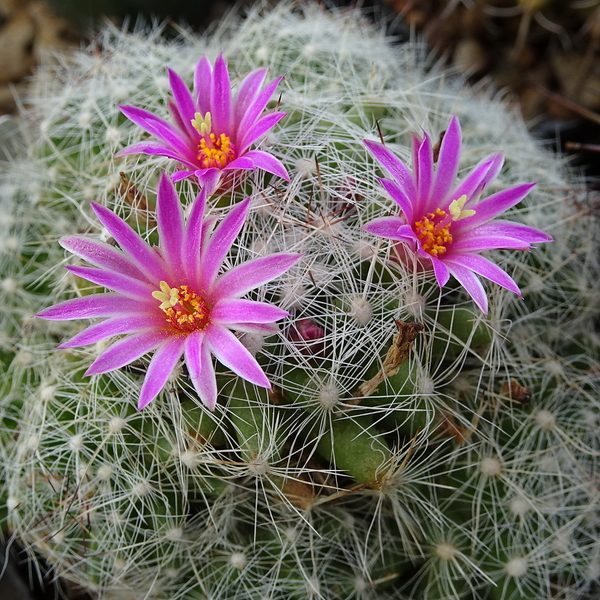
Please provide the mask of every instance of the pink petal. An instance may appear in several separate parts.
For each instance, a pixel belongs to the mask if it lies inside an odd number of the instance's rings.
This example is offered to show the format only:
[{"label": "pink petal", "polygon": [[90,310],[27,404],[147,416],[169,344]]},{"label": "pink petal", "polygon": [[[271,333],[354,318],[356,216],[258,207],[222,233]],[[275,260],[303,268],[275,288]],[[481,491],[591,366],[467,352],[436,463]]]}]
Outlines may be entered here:
[{"label": "pink petal", "polygon": [[143,277],[142,273],[139,270],[122,252],[106,243],[77,236],[66,236],[59,239],[59,243],[62,247],[97,267],[108,268],[114,272],[139,279]]},{"label": "pink petal", "polygon": [[144,314],[140,316],[128,314],[124,316],[113,317],[92,325],[88,327],[57,347],[61,349],[88,345],[109,337],[132,333],[138,330],[147,330],[155,327],[159,328],[164,325],[164,320],[158,315]]},{"label": "pink petal", "polygon": [[448,199],[448,204],[452,201],[458,199],[464,195],[470,200],[476,196],[477,192],[481,190],[492,179],[491,175],[499,171],[498,164],[502,164],[502,154],[495,154],[485,158],[477,165],[473,169],[467,176],[458,186]]},{"label": "pink petal", "polygon": [[254,101],[250,104],[241,118],[237,122],[238,124],[236,134],[236,139],[239,141],[249,129],[253,126],[265,109],[282,77],[279,77],[267,85],[257,96]]},{"label": "pink petal", "polygon": [[416,199],[416,187],[414,178],[412,174],[402,161],[395,156],[388,148],[378,143],[364,140],[364,143],[378,162],[386,169],[404,191],[409,199]]},{"label": "pink petal", "polygon": [[432,198],[438,199],[441,204],[447,197],[457,177],[461,151],[461,131],[459,122],[457,117],[453,116],[444,135],[441,145],[438,160],[434,186],[432,194]]},{"label": "pink petal", "polygon": [[143,109],[131,106],[119,106],[120,110],[126,117],[146,131],[164,142],[179,155],[183,157],[187,160],[193,160],[194,154],[187,138],[184,138],[182,133],[166,121]]},{"label": "pink petal", "polygon": [[251,300],[227,298],[218,301],[211,311],[211,321],[217,324],[222,325],[233,326],[237,323],[272,323],[290,315],[287,311],[281,309],[271,304]]},{"label": "pink petal", "polygon": [[195,171],[175,171],[171,176],[171,180],[175,183],[188,178],[191,177],[195,176]]},{"label": "pink petal", "polygon": [[207,57],[203,56],[198,63],[194,76],[194,91],[197,102],[197,106],[199,111],[203,116],[212,110],[211,106],[212,90],[212,67]]},{"label": "pink petal", "polygon": [[163,257],[172,270],[174,275],[179,277],[183,274],[181,269],[182,257],[182,244],[184,237],[184,220],[183,211],[179,197],[169,177],[164,172],[160,178],[158,189],[156,211],[160,245]]},{"label": "pink petal", "polygon": [[116,273],[90,267],[70,266],[66,266],[68,270],[76,275],[96,284],[107,288],[119,293],[124,296],[130,298],[143,302],[152,299],[151,293],[158,288],[146,282]]},{"label": "pink petal", "polygon": [[197,177],[199,185],[206,190],[207,196],[211,196],[218,188],[222,176],[222,172],[220,169],[212,168],[194,171],[194,175]]},{"label": "pink petal", "polygon": [[462,236],[466,234],[467,231],[471,230],[492,219],[520,202],[536,184],[532,183],[529,184],[522,184],[509,189],[503,190],[492,195],[474,205],[475,215],[458,222],[453,229]]},{"label": "pink petal", "polygon": [[488,307],[488,302],[486,293],[480,281],[474,273],[468,268],[456,263],[446,262],[449,271],[465,289],[483,313],[487,315]]},{"label": "pink petal", "polygon": [[248,198],[234,206],[221,222],[202,250],[201,262],[200,285],[201,289],[208,291],[212,290],[213,284],[224,259],[242,228],[250,206],[250,199]]},{"label": "pink petal", "polygon": [[466,253],[477,253],[493,249],[527,250],[531,247],[529,243],[519,239],[495,235],[491,236],[483,234],[479,234],[477,229],[472,232],[467,232],[462,239],[453,241],[450,247],[450,251],[445,258],[449,258],[455,254]]},{"label": "pink petal", "polygon": [[45,309],[39,312],[36,316],[40,318],[51,320],[69,320],[87,318],[106,317],[128,313],[135,313],[139,311],[139,301],[123,297],[122,295],[109,293],[102,293],[68,300]]},{"label": "pink petal", "polygon": [[244,157],[251,159],[255,167],[266,171],[280,177],[286,181],[290,182],[290,179],[286,169],[280,161],[272,155],[266,152],[258,150],[253,150],[245,153]]},{"label": "pink petal", "polygon": [[234,107],[234,122],[239,124],[250,107],[254,104],[262,86],[267,74],[267,68],[259,69],[253,71],[245,77],[240,86],[236,95]]},{"label": "pink petal", "polygon": [[401,217],[394,216],[388,217],[381,217],[374,219],[363,226],[362,229],[374,235],[381,237],[400,241],[413,242],[417,239],[412,229]]},{"label": "pink petal", "polygon": [[448,281],[450,276],[450,273],[444,261],[432,256],[428,256],[431,260],[435,276],[437,281],[440,288],[444,287]]},{"label": "pink petal", "polygon": [[182,261],[183,267],[188,279],[192,281],[198,280],[200,276],[199,273],[201,252],[203,239],[203,233],[204,225],[203,220],[206,204],[206,192],[203,187],[194,201],[185,229],[183,238],[182,255]]},{"label": "pink petal", "polygon": [[496,265],[484,257],[476,254],[456,254],[447,260],[445,264],[452,265],[459,265],[470,270],[515,293],[520,296],[520,290],[515,281],[505,272]]},{"label": "pink petal", "polygon": [[241,377],[259,386],[271,389],[271,385],[262,369],[256,360],[237,338],[229,329],[216,325],[212,324],[206,329],[205,338],[217,360]]},{"label": "pink petal", "polygon": [[[433,155],[431,141],[428,135],[425,132],[423,139],[418,149],[417,161],[413,168],[416,174],[417,190],[417,197],[418,201],[414,207],[415,213],[423,215],[431,211],[429,210],[433,180]],[[437,209],[439,198],[432,199],[436,204]]]},{"label": "pink petal", "polygon": [[156,142],[145,141],[126,147],[115,155],[118,157],[126,156],[126,155],[142,153],[151,156],[161,156],[175,160],[191,167],[197,167],[197,161],[193,161],[189,159],[189,153],[182,154],[163,144]]},{"label": "pink petal", "polygon": [[183,353],[185,338],[182,336],[169,339],[159,346],[151,360],[142,387],[138,403],[138,410],[142,410],[157,396],[164,386]]},{"label": "pink petal", "polygon": [[241,153],[245,152],[248,147],[254,143],[276,125],[288,113],[279,112],[268,114],[256,121],[248,130],[243,131],[240,140],[238,140],[238,151]]},{"label": "pink petal", "polygon": [[121,247],[129,256],[131,260],[148,279],[159,282],[168,278],[159,258],[155,251],[124,221],[110,210],[93,202],[92,201],[91,205],[97,217]]},{"label": "pink petal", "polygon": [[128,336],[114,343],[97,358],[88,369],[85,374],[87,376],[104,373],[119,368],[136,360],[145,354],[156,348],[169,334],[165,331],[159,331],[153,330]]},{"label": "pink petal", "polygon": [[192,125],[191,122],[196,112],[196,106],[191,94],[187,86],[178,74],[168,68],[168,73],[170,85],[179,117],[181,122],[185,127],[186,132],[191,140],[199,139],[199,135]]},{"label": "pink petal", "polygon": [[532,227],[527,226],[523,224],[509,221],[496,220],[483,224],[468,232],[468,236],[477,235],[502,238],[503,237],[513,238],[517,240],[521,240],[527,244],[549,242],[553,241],[552,237],[544,232]]},{"label": "pink petal", "polygon": [[379,181],[390,196],[399,206],[408,222],[412,222],[414,217],[413,208],[413,203],[402,188],[393,180],[385,179],[381,178]]},{"label": "pink petal", "polygon": [[233,136],[231,120],[231,85],[227,65],[221,53],[215,62],[213,74],[211,101],[211,112],[213,128],[217,135],[224,133],[231,137]]},{"label": "pink petal", "polygon": [[300,254],[274,254],[264,257],[260,257],[246,262],[235,267],[219,277],[214,285],[213,298],[215,302],[223,298],[239,297],[251,290],[281,275],[302,258]]},{"label": "pink petal", "polygon": [[186,337],[185,345],[185,360],[190,377],[200,399],[211,411],[215,409],[217,398],[217,389],[215,371],[213,366],[209,347],[204,342],[205,333],[202,331],[197,331]]}]

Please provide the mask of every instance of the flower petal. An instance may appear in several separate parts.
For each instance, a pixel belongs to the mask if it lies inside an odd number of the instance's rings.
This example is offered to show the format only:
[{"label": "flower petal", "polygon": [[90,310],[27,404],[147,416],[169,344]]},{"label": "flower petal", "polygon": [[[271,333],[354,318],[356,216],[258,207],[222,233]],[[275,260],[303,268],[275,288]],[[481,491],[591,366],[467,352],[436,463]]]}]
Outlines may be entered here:
[{"label": "flower petal", "polygon": [[77,276],[83,278],[93,283],[107,288],[119,293],[124,296],[139,301],[146,301],[152,299],[151,293],[157,289],[147,282],[132,278],[118,273],[92,267],[72,266],[68,266],[65,268]]},{"label": "flower petal", "polygon": [[468,269],[486,278],[516,294],[521,296],[520,290],[515,281],[508,274],[495,264],[486,258],[476,254],[465,254],[454,255],[445,262],[450,265],[459,265]]},{"label": "flower petal", "polygon": [[250,128],[242,132],[241,138],[238,142],[238,152],[243,153],[247,150],[248,147],[274,127],[287,113],[279,112],[267,114],[254,123]]},{"label": "flower petal", "polygon": [[200,288],[207,291],[211,290],[215,279],[225,257],[243,226],[246,217],[250,206],[250,199],[248,198],[233,207],[220,223],[206,244],[202,249],[200,281]]},{"label": "flower petal", "polygon": [[59,239],[59,244],[64,248],[95,266],[103,268],[109,268],[114,272],[139,279],[143,277],[142,273],[138,269],[122,252],[110,245],[99,241],[77,236],[66,236]]},{"label": "flower petal", "polygon": [[240,85],[235,99],[234,108],[234,119],[236,123],[240,124],[248,109],[256,103],[256,99],[267,75],[268,69],[262,68],[253,71],[245,77]]},{"label": "flower petal", "polygon": [[136,315],[127,314],[126,316],[116,316],[94,324],[85,329],[57,347],[61,349],[88,345],[109,337],[131,333],[138,330],[146,330],[164,325],[164,320],[157,315],[156,316],[148,314]]},{"label": "flower petal", "polygon": [[286,181],[290,181],[287,171],[281,162],[274,156],[266,152],[258,150],[252,150],[244,154],[244,157],[251,159],[255,167],[266,171],[280,177]]},{"label": "flower petal", "polygon": [[469,236],[474,235],[485,235],[491,237],[506,237],[521,240],[527,244],[549,242],[553,241],[552,237],[544,232],[532,227],[519,223],[508,221],[496,220],[481,225],[469,232]]},{"label": "flower petal", "polygon": [[412,222],[414,217],[413,210],[413,203],[402,188],[395,181],[382,178],[379,181],[390,196],[399,206],[408,222]]},{"label": "flower petal", "polygon": [[117,153],[115,157],[120,157],[128,155],[141,153],[151,156],[161,156],[175,160],[191,167],[196,167],[197,163],[188,159],[188,154],[184,155],[161,143],[148,141],[144,141],[127,147]]},{"label": "flower petal", "polygon": [[262,369],[256,360],[237,338],[229,329],[213,324],[206,329],[205,338],[217,360],[241,377],[259,386],[271,389],[271,385]]},{"label": "flower petal", "polygon": [[199,185],[206,190],[207,196],[211,196],[218,188],[222,175],[222,170],[215,168],[196,170],[193,174],[197,177]]},{"label": "flower petal", "polygon": [[449,281],[450,273],[444,261],[430,255],[428,256],[431,260],[435,276],[439,286],[441,289]]},{"label": "flower petal", "polygon": [[274,254],[250,260],[233,268],[222,275],[216,281],[213,292],[213,298],[215,302],[222,298],[240,297],[249,291],[281,275],[302,258],[301,254]]},{"label": "flower petal", "polygon": [[255,123],[265,109],[279,83],[284,77],[279,77],[271,82],[257,95],[255,99],[248,107],[245,112],[237,122],[238,124],[236,133],[238,142],[243,137],[245,132],[249,130]]},{"label": "flower petal", "polygon": [[458,119],[455,114],[451,119],[442,141],[440,148],[434,185],[432,194],[432,198],[438,199],[440,203],[445,201],[456,179],[459,165],[461,150],[461,129]]},{"label": "flower petal", "polygon": [[362,229],[374,235],[385,238],[395,240],[412,242],[416,241],[416,237],[411,227],[405,223],[402,217],[394,216],[388,217],[381,217],[374,219],[363,226]]},{"label": "flower petal", "polygon": [[110,316],[129,313],[136,313],[139,309],[139,301],[124,297],[120,294],[102,293],[67,300],[45,309],[36,314],[37,317],[50,320],[70,320],[84,318],[108,317]]},{"label": "flower petal", "polygon": [[91,201],[91,205],[96,215],[100,221],[130,258],[133,263],[152,281],[159,281],[167,279],[167,274],[161,263],[160,258],[152,248],[124,221],[114,213],[108,209]]},{"label": "flower petal", "polygon": [[170,335],[165,331],[160,331],[152,330],[128,336],[114,343],[97,358],[88,369],[85,374],[87,376],[104,373],[119,368],[136,360],[142,356],[158,347],[163,340]]},{"label": "flower petal", "polygon": [[206,205],[206,193],[205,188],[202,188],[192,205],[189,217],[187,221],[183,237],[182,254],[182,265],[185,273],[190,281],[195,281],[199,279],[199,275],[201,252],[203,240],[203,233],[205,224],[203,219]]},{"label": "flower petal", "polygon": [[465,289],[483,313],[487,315],[488,307],[488,302],[486,293],[478,277],[468,268],[456,263],[446,261],[445,264],[450,272]]},{"label": "flower petal", "polygon": [[211,411],[215,409],[217,398],[217,389],[215,371],[212,361],[209,347],[204,342],[205,333],[202,331],[197,331],[186,337],[185,343],[185,360],[190,377],[200,399]]},{"label": "flower petal", "polygon": [[416,200],[416,189],[415,180],[412,174],[402,161],[395,156],[387,147],[375,142],[364,140],[363,141],[374,157],[390,174],[413,202]]},{"label": "flower petal", "polygon": [[[414,210],[417,215],[424,215],[428,212],[430,212],[429,208],[433,183],[433,155],[431,141],[428,135],[424,132],[424,137],[417,150],[417,159],[416,164],[412,167],[416,174],[417,192],[418,203],[415,203]],[[434,209],[438,207],[438,198],[432,198],[436,205]]]},{"label": "flower petal", "polygon": [[197,107],[203,116],[212,110],[211,107],[213,70],[209,60],[205,55],[199,61],[196,68],[194,76],[194,92],[197,102]]},{"label": "flower petal", "polygon": [[231,85],[227,65],[221,53],[215,61],[212,80],[211,101],[211,112],[213,129],[217,134],[224,133],[230,137],[233,137],[231,122]]},{"label": "flower petal", "polygon": [[138,410],[142,410],[146,406],[157,396],[164,386],[183,353],[185,340],[185,337],[175,337],[165,341],[156,351],[151,360],[142,387],[138,403]]},{"label": "flower petal", "polygon": [[156,212],[161,251],[166,263],[170,266],[175,276],[182,276],[182,244],[184,237],[184,219],[182,206],[179,197],[169,176],[163,173],[160,178],[157,196]]},{"label": "flower petal", "polygon": [[271,304],[250,300],[231,298],[227,298],[218,301],[213,308],[211,312],[211,321],[220,325],[233,326],[237,323],[272,323],[290,315],[287,311],[281,309]]},{"label": "flower petal", "polygon": [[465,195],[468,201],[464,208],[474,208],[468,204],[471,199],[476,199],[477,193],[481,191],[486,184],[493,179],[492,174],[496,175],[504,160],[502,154],[498,153],[485,158],[473,168],[473,169],[446,200],[448,204],[452,201],[460,198]]},{"label": "flower petal", "polygon": [[528,184],[523,184],[495,193],[473,206],[476,212],[473,216],[464,219],[455,224],[454,230],[461,235],[466,235],[466,232],[485,223],[520,202],[536,184],[530,183]]},{"label": "flower petal", "polygon": [[180,121],[185,127],[185,131],[191,140],[199,139],[199,135],[190,122],[194,119],[196,111],[196,106],[188,87],[177,73],[169,68],[167,68],[170,85]]},{"label": "flower petal", "polygon": [[194,148],[190,144],[186,137],[168,122],[143,109],[131,106],[119,106],[120,110],[126,117],[146,131],[164,142],[179,155],[189,161],[193,161],[194,157]]}]

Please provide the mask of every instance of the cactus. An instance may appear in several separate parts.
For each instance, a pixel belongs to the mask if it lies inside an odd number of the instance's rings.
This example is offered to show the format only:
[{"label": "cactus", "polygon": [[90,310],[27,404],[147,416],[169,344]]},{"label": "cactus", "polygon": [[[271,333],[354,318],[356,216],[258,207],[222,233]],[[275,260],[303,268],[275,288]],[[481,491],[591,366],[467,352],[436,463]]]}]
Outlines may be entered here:
[{"label": "cactus", "polygon": [[[22,117],[24,144],[1,171],[2,333],[1,453],[8,527],[34,558],[41,554],[59,575],[83,587],[96,598],[241,599],[491,598],[504,600],[592,597],[600,576],[600,516],[598,512],[599,339],[593,328],[598,305],[595,227],[585,189],[558,159],[540,149],[505,103],[490,92],[473,93],[429,61],[417,44],[394,45],[356,11],[326,12],[320,6],[282,3],[272,9],[259,4],[243,18],[233,15],[201,38],[182,28],[178,38],[164,39],[159,27],[127,33],[108,25],[91,46],[39,71]],[[44,321],[33,316],[53,303],[102,291],[62,267],[77,262],[60,248],[57,239],[82,233],[112,243],[89,206],[90,199],[114,211],[151,243],[157,243],[155,206],[161,173],[174,171],[172,159],[141,154],[114,157],[123,148],[148,138],[117,109],[125,102],[168,117],[167,65],[189,82],[200,55],[213,60],[223,52],[235,85],[255,68],[268,67],[270,77],[284,76],[275,105],[288,114],[258,146],[280,160],[291,181],[259,169],[213,190],[206,212],[220,220],[246,197],[252,198],[249,215],[224,264],[227,270],[254,258],[280,252],[303,255],[288,271],[258,287],[250,298],[274,303],[291,314],[269,335],[248,331],[239,337],[271,382],[270,392],[216,364],[218,396],[214,412],[202,404],[185,363],[177,364],[159,395],[140,412],[136,408],[149,362],[146,356],[117,370],[87,377],[84,373],[107,345],[104,340],[82,348],[55,348],[84,328],[82,321]],[[538,184],[508,218],[547,231],[555,240],[528,251],[496,250],[492,257],[521,287],[522,298],[495,284],[485,285],[490,310],[486,317],[454,279],[440,289],[432,273],[397,255],[397,246],[362,229],[373,219],[391,214],[395,207],[379,181],[382,171],[364,147],[362,140],[379,141],[409,163],[411,132],[427,131],[435,142],[453,114],[460,118],[464,133],[459,178],[492,151],[503,150],[506,161],[490,192],[536,180]],[[199,190],[192,178],[177,182],[178,195],[189,208]]]}]

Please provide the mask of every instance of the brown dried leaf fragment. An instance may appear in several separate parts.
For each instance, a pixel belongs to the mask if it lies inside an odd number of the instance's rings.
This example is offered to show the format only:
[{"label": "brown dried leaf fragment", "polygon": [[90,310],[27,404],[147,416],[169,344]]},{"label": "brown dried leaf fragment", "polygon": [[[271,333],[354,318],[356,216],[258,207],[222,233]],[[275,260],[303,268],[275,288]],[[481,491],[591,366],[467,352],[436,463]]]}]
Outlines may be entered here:
[{"label": "brown dried leaf fragment", "polygon": [[371,379],[361,384],[353,395],[354,400],[347,402],[347,404],[357,404],[361,398],[370,396],[376,391],[378,386],[388,377],[395,375],[398,372],[400,365],[406,361],[408,357],[413,344],[419,333],[424,330],[424,325],[416,322],[408,323],[401,320],[394,320],[399,331],[394,337],[383,362],[382,369]]},{"label": "brown dried leaf fragment", "polygon": [[135,212],[137,212],[148,226],[155,226],[156,222],[154,216],[153,217],[154,210],[149,204],[146,196],[138,190],[135,184],[129,180],[124,172],[119,173],[121,180],[118,189],[118,193],[122,196],[126,203],[130,205]]},{"label": "brown dried leaf fragment", "polygon": [[531,390],[517,382],[514,378],[509,381],[503,383],[501,390],[501,394],[527,407],[531,403],[532,397]]}]

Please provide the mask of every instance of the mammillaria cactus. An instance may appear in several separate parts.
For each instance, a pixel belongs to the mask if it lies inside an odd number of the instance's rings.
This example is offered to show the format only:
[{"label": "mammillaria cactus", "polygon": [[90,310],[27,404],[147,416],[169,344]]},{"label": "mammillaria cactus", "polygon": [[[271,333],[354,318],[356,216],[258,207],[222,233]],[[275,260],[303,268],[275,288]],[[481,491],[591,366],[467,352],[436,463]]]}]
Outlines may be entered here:
[{"label": "mammillaria cactus", "polygon": [[[232,16],[202,38],[183,30],[178,39],[163,39],[155,28],[129,34],[107,27],[88,51],[77,52],[38,74],[23,118],[24,150],[2,170],[2,445],[8,525],[32,556],[42,555],[59,575],[82,586],[97,598],[240,599],[462,598],[507,600],[593,597],[600,574],[598,339],[593,327],[598,305],[594,223],[585,190],[568,181],[560,161],[539,149],[516,116],[489,93],[478,96],[425,60],[418,45],[393,46],[355,11],[327,12],[318,6],[283,3],[274,8],[255,7],[243,20]],[[158,363],[141,351],[102,373],[89,367],[119,342],[86,333],[131,332],[82,319],[43,320],[52,305],[81,307],[92,299],[138,292],[105,279],[61,249],[59,243],[90,264],[105,268],[107,256],[146,282],[150,264],[168,265],[175,249],[198,248],[197,262],[210,270],[205,281],[231,281],[249,265],[282,263],[238,290],[248,304],[267,312],[254,326],[240,317],[224,322],[244,350],[229,359],[216,340],[204,348],[202,366],[215,371],[216,403],[192,360]],[[385,172],[362,143],[413,168],[410,134],[431,140],[431,161],[448,161],[441,132],[448,127],[455,140],[459,120],[463,147],[445,186],[459,185],[490,152],[503,152],[483,190],[446,200],[453,222],[465,222],[488,198],[536,180],[525,199],[502,214],[505,242],[488,245],[490,260],[513,279],[523,298],[506,279],[475,289],[434,272],[414,240],[392,241],[373,235],[373,224],[412,219],[391,198]],[[181,167],[173,157],[122,153],[123,148],[157,142],[118,109],[125,102],[167,121],[171,95],[167,67],[189,86],[198,61],[218,61],[222,53],[235,92],[249,76],[259,90],[268,70],[282,96],[261,107],[269,114],[288,113],[253,148],[281,163],[290,181],[259,166],[206,182],[193,174],[172,185],[166,177]],[[208,292],[154,272],[139,303],[160,317],[196,319],[180,336],[197,339],[206,326]],[[124,246],[123,232],[134,230],[149,261]],[[137,410],[145,381],[159,369],[152,392]],[[244,214],[237,227],[218,226]],[[219,245],[218,231],[232,233]]]}]

